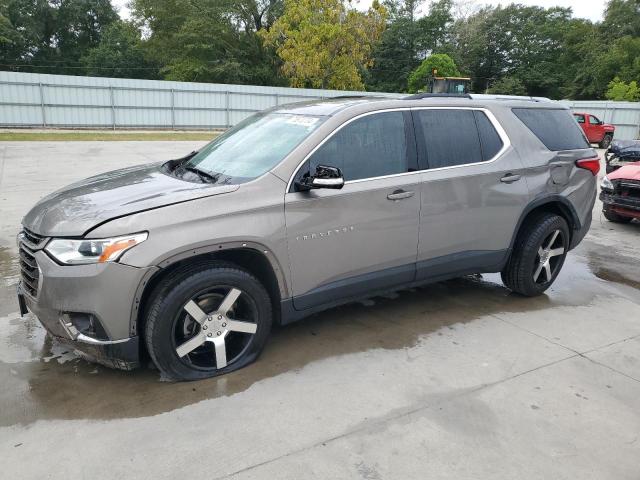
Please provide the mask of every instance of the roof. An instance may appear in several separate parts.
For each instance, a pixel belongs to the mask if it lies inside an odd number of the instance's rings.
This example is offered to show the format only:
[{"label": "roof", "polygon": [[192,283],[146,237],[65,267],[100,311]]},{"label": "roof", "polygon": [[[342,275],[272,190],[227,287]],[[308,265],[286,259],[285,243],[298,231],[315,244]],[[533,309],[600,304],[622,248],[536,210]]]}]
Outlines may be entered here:
[{"label": "roof", "polygon": [[332,116],[342,111],[356,107],[363,107],[376,103],[382,103],[384,108],[401,108],[432,105],[437,106],[478,106],[492,104],[504,106],[534,107],[545,108],[567,108],[544,97],[534,97],[474,94],[459,95],[447,94],[430,94],[422,96],[416,95],[382,94],[380,95],[345,96],[313,100],[282,105],[275,107],[270,111],[300,115],[327,116]]}]

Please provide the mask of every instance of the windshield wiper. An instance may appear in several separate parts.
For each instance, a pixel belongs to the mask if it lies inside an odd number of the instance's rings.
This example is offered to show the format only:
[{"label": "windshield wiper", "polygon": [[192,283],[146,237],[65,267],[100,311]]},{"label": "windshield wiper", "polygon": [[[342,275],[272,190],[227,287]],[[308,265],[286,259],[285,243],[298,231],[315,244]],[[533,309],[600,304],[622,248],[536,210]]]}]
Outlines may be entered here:
[{"label": "windshield wiper", "polygon": [[182,165],[181,170],[185,171],[189,171],[194,173],[202,178],[207,180],[211,183],[217,183],[219,179],[221,174],[219,173],[212,174],[196,167],[187,165]]}]

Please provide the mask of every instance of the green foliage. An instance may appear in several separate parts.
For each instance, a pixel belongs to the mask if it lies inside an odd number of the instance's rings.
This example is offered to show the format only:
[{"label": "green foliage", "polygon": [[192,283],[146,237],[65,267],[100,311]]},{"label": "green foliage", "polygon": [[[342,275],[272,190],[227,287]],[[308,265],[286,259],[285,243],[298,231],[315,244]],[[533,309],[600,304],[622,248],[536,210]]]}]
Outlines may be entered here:
[{"label": "green foliage", "polygon": [[371,53],[373,45],[379,38],[385,26],[386,9],[375,0],[367,12],[361,12],[350,7],[345,0],[286,0],[283,14],[268,31],[264,30],[260,33],[266,44],[274,48],[282,62],[282,72],[289,80],[290,85],[296,87],[304,87],[359,90],[364,88],[361,72],[371,65]]},{"label": "green foliage", "polygon": [[451,77],[460,76],[460,73],[453,59],[448,54],[433,54],[426,58],[417,69],[412,72],[408,80],[408,92],[413,93],[424,90],[432,76],[433,69],[437,69],[437,76],[444,77]]},{"label": "green foliage", "polygon": [[380,41],[374,49],[373,54],[373,66],[367,73],[366,81],[368,90],[396,92],[406,91],[409,75],[420,65],[420,57],[425,52],[440,48],[446,44],[452,22],[452,0],[440,0],[431,2],[428,15],[417,19],[417,10],[422,2],[414,0],[389,0],[384,3],[389,12],[389,21]]},{"label": "green foliage", "polygon": [[83,68],[78,60],[89,50],[97,46],[100,42],[104,28],[119,19],[109,0],[3,0],[0,4],[0,15],[3,19],[0,23],[0,58],[5,69],[50,73],[83,74]]},{"label": "green foliage", "polygon": [[356,10],[353,0],[131,0],[132,20],[121,21],[108,0],[0,0],[0,69],[54,73],[228,83],[356,89],[397,92],[423,89],[436,59],[449,58],[450,62],[435,65],[441,75],[464,73],[473,79],[472,91],[521,94],[576,99],[635,98],[635,86],[640,79],[640,0],[607,0],[604,19],[600,24],[572,17],[571,9],[530,7],[515,3],[504,7],[464,8],[471,0],[381,0],[375,0],[368,11]]},{"label": "green foliage", "polygon": [[86,74],[92,76],[104,76],[126,78],[158,78],[158,68],[146,59],[139,32],[132,24],[122,21],[117,21],[105,28],[100,44],[87,52],[80,60],[86,68]]},{"label": "green foliage", "polygon": [[272,51],[264,47],[256,32],[271,25],[281,5],[281,0],[218,0],[214,2],[207,0],[134,0],[132,4],[134,18],[142,30],[151,33],[144,43],[148,57],[161,66],[161,74],[166,80],[275,85],[282,84],[277,71],[278,63]]},{"label": "green foliage", "polygon": [[495,82],[486,92],[490,94],[515,95],[527,95],[527,90],[525,86],[522,81],[518,78],[514,77],[505,77]]},{"label": "green foliage", "polygon": [[615,101],[628,101],[635,102],[640,101],[640,89],[636,81],[632,81],[627,84],[618,77],[616,77],[609,83],[606,95],[607,99]]}]

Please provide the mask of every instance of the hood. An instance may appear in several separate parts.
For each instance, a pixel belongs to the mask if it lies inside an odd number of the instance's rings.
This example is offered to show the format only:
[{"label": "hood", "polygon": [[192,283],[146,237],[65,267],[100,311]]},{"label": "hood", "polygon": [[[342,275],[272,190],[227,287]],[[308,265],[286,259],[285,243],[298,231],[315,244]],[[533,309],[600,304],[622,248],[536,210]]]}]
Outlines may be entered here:
[{"label": "hood", "polygon": [[605,131],[610,132],[614,132],[615,130],[615,126],[611,124],[605,123],[603,125]]},{"label": "hood", "polygon": [[640,181],[640,162],[635,162],[626,164],[613,172],[607,175],[610,180],[619,180],[623,179],[630,180],[636,180]]},{"label": "hood", "polygon": [[192,183],[165,174],[161,169],[162,163],[157,163],[118,170],[106,173],[72,184],[49,195],[41,200],[27,213],[22,222],[23,226],[40,235],[47,236],[80,236],[95,226],[111,219],[172,204],[225,193],[237,190],[239,185],[223,185]]}]

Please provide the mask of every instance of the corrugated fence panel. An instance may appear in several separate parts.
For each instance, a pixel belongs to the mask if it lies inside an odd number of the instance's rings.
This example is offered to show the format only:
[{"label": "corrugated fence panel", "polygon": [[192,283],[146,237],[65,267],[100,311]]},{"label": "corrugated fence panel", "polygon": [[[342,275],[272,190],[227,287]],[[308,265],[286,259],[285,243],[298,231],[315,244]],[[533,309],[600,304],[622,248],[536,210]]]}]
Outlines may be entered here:
[{"label": "corrugated fence panel", "polygon": [[[0,126],[30,127],[34,126],[92,128],[223,128],[234,125],[254,112],[287,103],[345,95],[381,95],[376,93],[236,85],[177,82],[169,81],[70,76],[28,73],[0,72]],[[640,137],[640,103],[593,101],[566,101],[573,110],[591,113],[616,127],[615,139],[634,139]]]},{"label": "corrugated fence panel", "polygon": [[636,102],[585,101],[563,101],[575,112],[584,112],[594,115],[604,122],[613,124],[616,128],[614,136],[614,139],[627,140],[640,139],[640,103]]},{"label": "corrugated fence panel", "polygon": [[338,91],[240,85],[231,85],[70,76],[10,72],[0,72],[0,126],[17,126],[139,128],[222,128],[234,125],[252,113],[278,105],[302,100],[353,94],[366,95],[362,92]]}]

